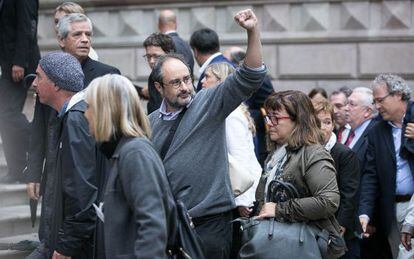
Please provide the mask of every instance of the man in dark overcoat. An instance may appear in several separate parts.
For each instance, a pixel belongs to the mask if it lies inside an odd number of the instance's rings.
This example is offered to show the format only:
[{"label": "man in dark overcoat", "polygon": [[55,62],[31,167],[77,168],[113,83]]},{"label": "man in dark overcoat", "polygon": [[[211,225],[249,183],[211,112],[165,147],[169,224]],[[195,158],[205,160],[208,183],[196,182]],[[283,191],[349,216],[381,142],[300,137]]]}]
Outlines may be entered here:
[{"label": "man in dark overcoat", "polygon": [[91,258],[93,253],[93,235],[95,228],[96,217],[93,205],[97,197],[96,174],[97,153],[95,142],[89,131],[88,123],[84,115],[87,105],[83,100],[83,83],[84,77],[81,66],[77,59],[69,54],[61,52],[52,52],[42,58],[36,71],[36,78],[33,84],[39,97],[40,102],[49,106],[57,112],[57,116],[49,126],[48,147],[45,166],[48,172],[45,184],[45,192],[43,196],[41,220],[39,232],[40,245],[28,258],[51,258],[55,259],[72,258]]}]

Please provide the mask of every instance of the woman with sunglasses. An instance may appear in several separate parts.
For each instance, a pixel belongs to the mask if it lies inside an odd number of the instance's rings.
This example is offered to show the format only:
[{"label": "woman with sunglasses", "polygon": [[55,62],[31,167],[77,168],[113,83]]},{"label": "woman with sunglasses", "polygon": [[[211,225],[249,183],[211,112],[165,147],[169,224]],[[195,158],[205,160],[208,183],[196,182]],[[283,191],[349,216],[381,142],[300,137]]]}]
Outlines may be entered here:
[{"label": "woman with sunglasses", "polygon": [[[320,230],[325,229],[333,236],[340,238],[340,227],[335,218],[335,213],[338,209],[340,197],[336,179],[336,173],[331,155],[323,148],[324,138],[319,127],[312,103],[308,96],[301,92],[289,90],[275,93],[268,97],[265,103],[269,131],[268,135],[271,152],[265,164],[265,174],[256,192],[257,199],[265,201],[257,218],[273,218],[277,221],[286,222],[306,222]],[[265,199],[269,183],[276,180],[291,184],[297,189],[300,197],[289,199],[280,199],[280,201],[269,201]],[[335,252],[328,248],[328,258],[336,258],[343,254],[345,247],[340,246],[339,250]]]}]

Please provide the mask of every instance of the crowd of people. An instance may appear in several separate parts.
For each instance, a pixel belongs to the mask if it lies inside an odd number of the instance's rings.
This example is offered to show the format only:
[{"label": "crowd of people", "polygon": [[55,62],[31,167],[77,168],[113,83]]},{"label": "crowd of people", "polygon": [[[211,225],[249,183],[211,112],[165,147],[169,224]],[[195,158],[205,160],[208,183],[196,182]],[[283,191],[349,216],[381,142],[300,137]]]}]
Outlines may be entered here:
[{"label": "crowd of people", "polygon": [[[236,218],[272,219],[289,224],[301,222],[328,234],[326,252],[318,251],[321,258],[414,258],[411,242],[414,231],[414,107],[410,101],[412,92],[403,78],[393,74],[379,74],[370,85],[353,88],[341,87],[329,94],[322,88],[312,89],[308,95],[300,91],[275,91],[263,60],[258,19],[251,9],[240,11],[232,18],[247,33],[247,50],[235,46],[221,53],[219,37],[213,29],[205,28],[195,31],[187,44],[177,33],[177,18],[172,10],[164,10],[159,13],[158,32],[149,35],[143,43],[146,53],[143,57],[152,70],[145,87],[136,86],[116,68],[98,61],[98,53],[92,48],[93,26],[82,7],[72,2],[65,2],[56,8],[53,18],[57,41],[61,51],[47,53],[40,58],[36,40],[38,0],[0,0],[0,55],[1,75],[0,132],[4,145],[8,174],[3,182],[26,181],[29,199],[42,202],[38,246],[27,258],[187,258],[172,251],[171,238],[177,231],[178,200],[183,202],[205,258],[239,258],[245,242]],[[240,194],[234,195],[229,170],[230,159],[246,170],[252,179],[251,185]],[[37,94],[33,120],[30,124],[21,112],[27,89],[32,84]],[[297,197],[291,197],[279,186],[292,186]],[[201,67],[197,73],[194,69],[194,61]],[[194,85],[194,76],[198,73],[198,83]],[[147,108],[143,107],[142,99],[147,100]],[[274,251],[274,258],[278,258],[278,251]]]}]

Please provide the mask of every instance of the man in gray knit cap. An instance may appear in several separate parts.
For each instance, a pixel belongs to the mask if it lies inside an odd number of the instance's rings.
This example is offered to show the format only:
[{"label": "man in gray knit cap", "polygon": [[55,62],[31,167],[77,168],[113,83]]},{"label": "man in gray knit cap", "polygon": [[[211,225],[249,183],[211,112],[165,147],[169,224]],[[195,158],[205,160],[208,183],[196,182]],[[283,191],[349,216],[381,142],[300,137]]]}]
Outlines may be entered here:
[{"label": "man in gray knit cap", "polygon": [[89,133],[88,124],[84,116],[87,105],[83,100],[82,92],[84,76],[80,63],[74,56],[61,52],[52,52],[42,58],[36,71],[37,76],[33,83],[40,101],[56,110],[58,114],[49,124],[47,146],[46,162],[45,167],[47,172],[46,179],[42,179],[43,190],[42,211],[39,232],[40,246],[27,258],[92,258],[92,239],[95,226],[95,215],[93,205],[97,195],[96,182],[96,155],[95,142]]}]

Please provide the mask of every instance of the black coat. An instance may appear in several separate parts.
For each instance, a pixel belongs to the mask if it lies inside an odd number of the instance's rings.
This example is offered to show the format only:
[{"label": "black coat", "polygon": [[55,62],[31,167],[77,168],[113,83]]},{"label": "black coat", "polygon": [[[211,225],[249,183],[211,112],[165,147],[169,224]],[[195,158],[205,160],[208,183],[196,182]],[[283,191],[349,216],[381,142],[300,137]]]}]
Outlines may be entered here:
[{"label": "black coat", "polygon": [[38,0],[0,0],[0,65],[2,69],[2,77],[11,78],[11,71],[12,65],[17,65],[25,68],[25,74],[32,73],[35,71],[40,55],[39,49],[37,45],[37,34],[38,14],[37,14],[39,5]]},{"label": "black coat", "polygon": [[46,165],[48,171],[42,203],[42,209],[41,224],[39,230],[39,238],[47,249],[47,256],[50,257],[55,250],[64,255],[74,258],[90,258],[92,254],[93,235],[95,228],[96,217],[93,205],[97,197],[96,179],[97,171],[97,158],[98,154],[96,144],[89,132],[88,123],[84,115],[87,105],[83,100],[73,106],[61,117],[51,118],[50,127],[48,134],[48,153]]},{"label": "black coat", "polygon": [[147,114],[151,114],[151,113],[159,108],[161,104],[163,99],[161,95],[156,88],[155,85],[154,81],[152,77],[152,71],[148,79],[148,85],[149,99],[147,105]]},{"label": "black coat", "polygon": [[361,172],[360,175],[362,178],[362,174],[365,167],[366,159],[366,154],[368,146],[368,134],[371,128],[375,125],[378,120],[375,118],[373,118],[368,125],[360,137],[352,148],[351,148],[353,152],[357,155],[359,162]]},{"label": "black coat", "polygon": [[192,51],[188,43],[181,38],[176,32],[173,32],[168,34],[172,39],[174,43],[176,49],[176,53],[183,55],[185,60],[187,63],[191,71],[190,70],[191,75],[193,75],[194,63],[194,59]]},{"label": "black coat", "polygon": [[249,112],[255,123],[256,129],[256,135],[257,141],[255,144],[255,150],[257,158],[262,167],[264,167],[264,162],[268,154],[266,142],[266,130],[264,118],[262,113],[260,109],[264,107],[264,103],[267,97],[274,92],[274,89],[271,81],[271,77],[267,74],[262,85],[246,102],[249,108]]},{"label": "black coat", "polygon": [[360,171],[358,159],[354,152],[343,144],[337,142],[332,148],[330,153],[334,161],[337,174],[338,186],[340,194],[340,204],[336,216],[340,225],[346,228],[346,238],[351,238],[355,229],[355,219],[357,215],[358,190],[360,182]]},{"label": "black coat", "polygon": [[[57,113],[48,106],[40,103],[37,97],[36,101],[34,115],[31,127],[31,133],[29,149],[28,163],[27,170],[25,174],[25,178],[26,182],[40,182],[43,172],[43,164],[45,157],[45,152],[47,152],[47,133],[49,117],[53,114],[54,117]],[[82,69],[85,77],[84,80],[85,89],[93,79],[108,74],[120,74],[120,72],[117,68],[110,66],[98,61],[93,60],[88,57],[82,64]]]},{"label": "black coat", "polygon": [[[361,190],[359,214],[365,214],[372,218],[375,207],[375,201],[378,196],[379,204],[379,217],[381,225],[386,235],[389,233],[392,221],[395,217],[396,173],[396,157],[391,127],[387,121],[382,120],[372,127],[368,134],[368,146],[366,156],[366,163],[361,183]],[[409,158],[408,162],[414,178],[414,159]]]},{"label": "black coat", "polygon": [[121,74],[119,70],[119,69],[116,68],[98,61],[92,59],[88,57],[82,63],[82,70],[85,76],[84,81],[84,88],[86,88],[92,80],[98,77],[108,74]]},{"label": "black coat", "polygon": [[104,234],[106,258],[128,258],[166,258],[166,250],[168,234],[174,232],[176,211],[175,204],[161,160],[149,141],[144,138],[129,138],[123,137],[119,142],[111,159],[111,168],[106,185],[104,197]]}]

